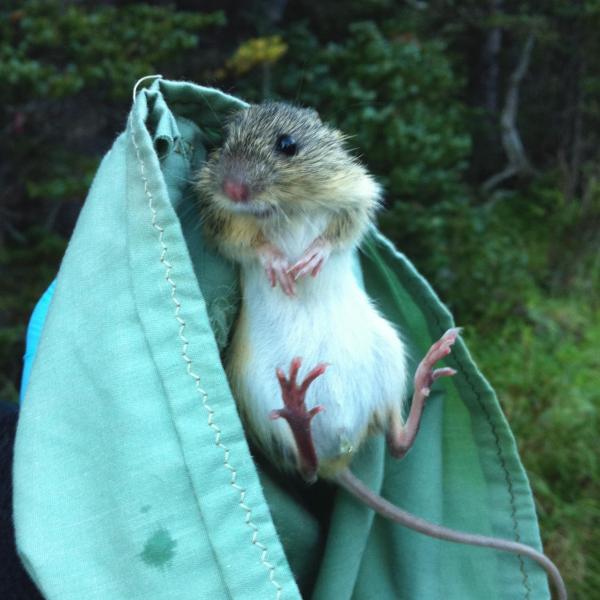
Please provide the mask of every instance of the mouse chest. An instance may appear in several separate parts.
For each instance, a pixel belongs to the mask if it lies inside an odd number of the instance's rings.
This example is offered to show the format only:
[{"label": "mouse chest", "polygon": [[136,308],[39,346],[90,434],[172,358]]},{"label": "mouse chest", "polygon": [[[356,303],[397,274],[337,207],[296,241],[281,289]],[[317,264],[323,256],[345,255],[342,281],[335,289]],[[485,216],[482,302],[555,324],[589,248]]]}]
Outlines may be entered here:
[{"label": "mouse chest", "polygon": [[272,287],[259,265],[243,274],[243,304],[244,318],[240,323],[244,335],[253,348],[267,346],[273,350],[266,353],[272,355],[274,360],[285,362],[290,353],[319,361],[333,361],[341,353],[361,355],[365,345],[370,346],[373,333],[370,316],[373,311],[367,298],[356,282],[351,270],[349,257],[339,256],[331,258],[316,278],[307,276],[297,281],[296,295],[292,297],[285,295],[280,287]]}]

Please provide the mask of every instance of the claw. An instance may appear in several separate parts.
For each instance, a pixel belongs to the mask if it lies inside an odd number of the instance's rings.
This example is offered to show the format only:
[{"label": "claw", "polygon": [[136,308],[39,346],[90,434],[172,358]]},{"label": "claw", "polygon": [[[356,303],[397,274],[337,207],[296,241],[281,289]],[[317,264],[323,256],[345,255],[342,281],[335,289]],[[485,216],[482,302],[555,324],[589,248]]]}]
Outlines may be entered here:
[{"label": "claw", "polygon": [[441,377],[453,376],[458,372],[454,369],[449,367],[444,367],[446,368],[441,368],[434,370],[432,374],[432,378],[434,381]]},{"label": "claw", "polygon": [[325,411],[325,407],[322,405],[318,405],[309,410],[309,417],[312,419],[315,415],[320,413],[321,412]]},{"label": "claw", "polygon": [[302,383],[300,387],[300,391],[303,396],[308,389],[311,383],[321,375],[325,373],[326,370],[329,365],[326,363],[320,363],[313,369],[309,372]]},{"label": "claw", "polygon": [[292,360],[290,368],[289,384],[291,388],[292,387],[296,386],[296,381],[298,373],[302,363],[302,359],[299,357],[297,357]]}]

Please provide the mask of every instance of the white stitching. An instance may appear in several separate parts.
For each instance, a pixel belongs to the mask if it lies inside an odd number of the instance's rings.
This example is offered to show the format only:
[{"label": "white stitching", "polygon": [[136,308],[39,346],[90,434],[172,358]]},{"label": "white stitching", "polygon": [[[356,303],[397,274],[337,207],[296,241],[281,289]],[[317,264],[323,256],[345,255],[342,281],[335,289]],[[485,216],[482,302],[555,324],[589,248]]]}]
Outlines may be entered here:
[{"label": "white stitching", "polygon": [[214,421],[214,409],[209,405],[207,392],[201,387],[200,376],[192,370],[192,361],[188,354],[189,341],[184,334],[186,323],[180,316],[181,306],[176,294],[176,285],[171,277],[172,265],[166,258],[168,248],[164,242],[164,228],[157,223],[157,212],[154,206],[154,201],[148,186],[148,182],[145,172],[145,168],[136,139],[133,117],[130,115],[130,124],[133,143],[140,168],[141,177],[144,183],[144,190],[148,200],[148,206],[152,214],[152,226],[158,233],[158,240],[161,248],[160,261],[165,268],[165,279],[171,287],[171,298],[175,306],[175,318],[179,324],[179,337],[182,343],[181,355],[186,364],[186,371],[194,380],[196,388],[202,399],[202,403],[208,414],[208,425],[215,433],[215,444],[223,451],[224,459],[224,465],[231,473],[230,485],[239,492],[240,499],[239,504],[246,514],[245,523],[252,531],[251,543],[261,550],[260,562],[269,570],[269,579],[277,591],[275,599],[280,600],[282,592],[282,587],[275,578],[275,567],[267,560],[268,556],[267,548],[258,540],[258,528],[252,520],[252,510],[246,503],[246,490],[237,483],[237,471],[229,462],[230,451],[221,441],[221,430]]}]

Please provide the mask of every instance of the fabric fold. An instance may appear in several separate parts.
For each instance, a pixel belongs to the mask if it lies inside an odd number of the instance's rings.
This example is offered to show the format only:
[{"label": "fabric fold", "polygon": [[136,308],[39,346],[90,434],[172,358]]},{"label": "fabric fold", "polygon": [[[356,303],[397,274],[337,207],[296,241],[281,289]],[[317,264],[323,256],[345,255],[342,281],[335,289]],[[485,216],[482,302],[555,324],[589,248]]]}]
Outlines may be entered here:
[{"label": "fabric fold", "polygon": [[[257,600],[405,598],[411,600],[503,598],[549,599],[544,573],[521,558],[432,540],[388,523],[325,481],[309,487],[267,464],[247,441],[221,362],[240,301],[236,268],[203,243],[193,188],[194,173],[221,139],[226,118],[246,104],[219,91],[185,82],[158,80],[138,94],[125,128],[100,165],[60,269],[37,349],[28,348],[28,357],[35,355],[18,428],[14,468],[14,499],[17,542],[23,562],[48,600],[218,599]],[[449,361],[459,372],[451,381],[440,381],[430,398],[415,447],[402,462],[390,458],[382,436],[368,440],[351,469],[373,489],[414,514],[454,527],[541,545],[531,493],[512,435],[495,397],[461,341]],[[411,263],[374,229],[363,244],[356,271],[374,302],[401,333],[409,347],[413,368],[432,341],[452,323],[451,316]]]}]

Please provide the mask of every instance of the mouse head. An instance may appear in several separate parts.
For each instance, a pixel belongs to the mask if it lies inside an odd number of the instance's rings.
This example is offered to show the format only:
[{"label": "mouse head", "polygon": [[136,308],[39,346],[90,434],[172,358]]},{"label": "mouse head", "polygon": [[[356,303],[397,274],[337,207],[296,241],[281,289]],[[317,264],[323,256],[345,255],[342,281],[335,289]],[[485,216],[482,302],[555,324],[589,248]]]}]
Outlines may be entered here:
[{"label": "mouse head", "polygon": [[222,147],[212,155],[201,172],[200,185],[222,209],[252,215],[258,218],[267,218],[282,212],[289,217],[305,214],[313,210],[334,211],[347,209],[362,203],[375,204],[379,196],[379,187],[368,173],[345,149],[343,134],[321,121],[316,111],[281,103],[270,102],[257,105],[252,105],[234,114],[226,126]]}]

